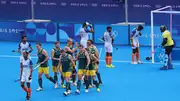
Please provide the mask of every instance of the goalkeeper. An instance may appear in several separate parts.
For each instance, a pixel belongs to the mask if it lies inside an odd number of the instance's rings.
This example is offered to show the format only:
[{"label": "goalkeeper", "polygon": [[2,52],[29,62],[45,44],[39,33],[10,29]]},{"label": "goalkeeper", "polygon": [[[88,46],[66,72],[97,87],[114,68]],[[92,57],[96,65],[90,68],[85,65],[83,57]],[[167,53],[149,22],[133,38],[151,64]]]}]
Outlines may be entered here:
[{"label": "goalkeeper", "polygon": [[161,30],[162,34],[163,41],[161,45],[165,48],[164,64],[164,66],[159,69],[164,70],[173,69],[173,66],[171,62],[171,56],[172,50],[174,47],[174,42],[172,38],[171,33],[167,30],[166,26],[161,25],[163,26],[160,27],[160,32]]}]

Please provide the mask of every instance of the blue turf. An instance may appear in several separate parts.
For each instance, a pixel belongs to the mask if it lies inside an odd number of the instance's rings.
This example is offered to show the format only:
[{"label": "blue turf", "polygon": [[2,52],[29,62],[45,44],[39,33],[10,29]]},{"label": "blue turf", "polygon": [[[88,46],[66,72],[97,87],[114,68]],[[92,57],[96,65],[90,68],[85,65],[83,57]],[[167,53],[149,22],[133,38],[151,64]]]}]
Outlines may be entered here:
[{"label": "blue turf", "polygon": [[[62,96],[64,89],[53,89],[54,85],[44,78],[44,82],[43,80],[44,92],[37,92],[35,91],[38,86],[37,79],[37,71],[33,72],[32,93],[32,101],[75,101],[73,100],[80,101],[137,101],[180,101],[180,78],[179,80],[180,73],[180,69],[178,64],[175,70],[165,71],[159,71],[160,64],[152,64],[132,65],[126,62],[113,62],[116,68],[112,69],[108,69],[103,66],[105,62],[101,61],[99,66],[103,81],[104,85],[100,87],[102,92],[98,93],[94,89],[90,89],[88,94],[84,93],[83,87],[82,90],[81,95],[76,95],[74,94],[70,96],[66,97]],[[0,80],[1,80],[0,85],[0,90],[1,94],[0,97],[0,101],[25,101],[25,94],[21,88],[19,83],[14,83],[14,80],[19,77],[19,58],[6,58],[1,55],[18,56],[18,54],[12,53],[11,50],[16,49],[18,43],[12,42],[0,42],[1,47],[0,54],[1,67]],[[131,60],[131,48],[127,46],[121,46],[118,51],[114,50],[113,56],[114,60],[129,61]],[[145,62],[145,56],[150,56],[150,48],[144,46],[141,50],[141,57]],[[42,45],[46,48],[49,54],[51,50],[53,46],[52,43],[47,43]],[[103,48],[101,56],[101,60],[104,60],[105,53]],[[99,49],[104,46],[98,46],[98,50]],[[32,44],[35,50],[35,43]],[[33,58],[33,62],[35,63],[36,59]],[[72,88],[75,90],[75,87]],[[52,73],[51,71],[51,75],[53,75]]]}]

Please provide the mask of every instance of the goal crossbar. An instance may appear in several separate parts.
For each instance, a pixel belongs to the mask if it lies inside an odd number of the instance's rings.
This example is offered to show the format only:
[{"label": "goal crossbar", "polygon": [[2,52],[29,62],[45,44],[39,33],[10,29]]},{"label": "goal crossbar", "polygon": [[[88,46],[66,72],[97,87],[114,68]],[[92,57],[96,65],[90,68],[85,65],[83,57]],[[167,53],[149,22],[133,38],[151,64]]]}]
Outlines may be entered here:
[{"label": "goal crossbar", "polygon": [[150,11],[153,13],[162,13],[175,14],[180,14],[180,11]]}]

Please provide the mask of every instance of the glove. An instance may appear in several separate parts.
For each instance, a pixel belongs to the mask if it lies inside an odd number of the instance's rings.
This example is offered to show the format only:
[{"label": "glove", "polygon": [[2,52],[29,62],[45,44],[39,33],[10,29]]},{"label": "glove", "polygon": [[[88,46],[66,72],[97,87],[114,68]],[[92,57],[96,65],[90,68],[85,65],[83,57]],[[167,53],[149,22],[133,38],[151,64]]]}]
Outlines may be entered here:
[{"label": "glove", "polygon": [[92,28],[92,24],[87,25],[91,28]]},{"label": "glove", "polygon": [[114,42],[114,37],[112,40],[112,45]]},{"label": "glove", "polygon": [[29,50],[28,53],[31,53],[32,51],[33,50]]},{"label": "glove", "polygon": [[31,80],[32,78],[31,74],[28,79]]},{"label": "glove", "polygon": [[140,37],[142,34],[140,31],[139,33]]}]

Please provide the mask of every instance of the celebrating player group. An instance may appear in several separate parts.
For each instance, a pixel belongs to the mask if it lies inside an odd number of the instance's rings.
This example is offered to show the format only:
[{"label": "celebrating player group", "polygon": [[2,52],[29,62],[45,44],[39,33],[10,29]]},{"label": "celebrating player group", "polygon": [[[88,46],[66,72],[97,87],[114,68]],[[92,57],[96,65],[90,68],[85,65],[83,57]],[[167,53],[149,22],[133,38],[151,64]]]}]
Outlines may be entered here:
[{"label": "celebrating player group", "polygon": [[[73,86],[77,86],[77,90],[75,92],[76,94],[80,94],[81,84],[84,84],[85,88],[85,92],[89,92],[89,88],[96,87],[97,92],[100,92],[100,87],[98,86],[103,84],[102,83],[100,72],[98,70],[99,58],[99,54],[97,49],[94,44],[93,46],[93,41],[88,39],[88,33],[93,33],[94,31],[92,26],[88,23],[84,23],[79,33],[80,37],[81,35],[81,40],[79,45],[76,41],[75,43],[71,38],[67,39],[67,44],[64,48],[60,49],[60,42],[56,42],[54,43],[54,47],[51,52],[52,66],[52,72],[54,72],[54,77],[49,76],[49,63],[48,63],[50,58],[46,50],[44,49],[42,44],[38,42],[36,43],[37,55],[38,59],[35,65],[33,65],[31,58],[31,52],[33,51],[33,47],[31,45],[27,40],[26,36],[22,36],[22,42],[19,44],[18,53],[21,54],[20,61],[20,65],[21,69],[20,76],[21,85],[22,89],[26,92],[26,99],[30,101],[31,95],[31,88],[30,86],[32,79],[33,72],[37,69],[38,69],[38,87],[36,91],[39,92],[44,90],[43,85],[43,80],[42,75],[44,74],[46,78],[54,84],[55,89],[58,88],[59,83],[62,89],[63,88],[66,90],[63,93],[64,96],[69,96],[67,95],[72,94],[71,87],[71,82],[70,82],[72,79],[72,84]],[[58,81],[58,76],[60,79],[60,81]],[[97,81],[96,79],[96,75],[98,79]],[[26,82],[27,86],[26,88],[25,84]]]},{"label": "celebrating player group", "polygon": [[[47,52],[43,47],[41,43],[37,42],[36,45],[38,59],[34,67],[31,58],[33,48],[27,40],[26,36],[22,36],[22,42],[19,44],[18,53],[21,54],[20,61],[20,66],[21,70],[20,75],[21,87],[26,93],[26,99],[30,101],[31,95],[31,88],[30,86],[32,79],[33,72],[38,68],[38,87],[36,91],[39,92],[44,90],[43,86],[43,82],[42,75],[44,74],[46,78],[54,84],[55,90],[60,84],[60,87],[66,89],[63,93],[64,97],[72,94],[71,86],[76,86],[76,94],[81,94],[81,85],[84,84],[85,88],[85,92],[89,92],[89,88],[95,87],[97,92],[100,92],[100,85],[102,85],[102,81],[101,76],[99,70],[99,53],[96,47],[93,43],[93,40],[90,40],[88,36],[89,33],[95,33],[92,25],[86,22],[82,24],[82,28],[80,29],[79,34],[81,38],[80,43],[75,42],[70,38],[67,39],[67,44],[64,48],[60,48],[60,42],[55,42],[54,47],[51,52],[52,66],[52,72],[54,73],[54,77],[49,76],[49,63],[48,63],[50,58]],[[113,43],[117,35],[114,34],[111,26],[108,26],[102,37],[98,39],[103,42],[104,42],[104,46],[106,54],[105,60],[107,68],[113,68],[115,67],[112,63]],[[163,39],[162,46],[164,46],[166,50],[164,60],[164,65],[161,69],[165,70],[173,68],[171,61],[171,56],[172,48],[174,47],[174,43],[172,39],[171,35],[167,30],[165,26],[161,26],[160,31],[161,29]],[[132,64],[143,64],[140,60],[139,41],[138,37],[142,35],[141,30],[143,30],[143,26],[140,25],[132,31],[130,38],[131,43],[132,47]],[[136,55],[136,61],[133,59]],[[27,88],[25,85],[26,82]]]}]

